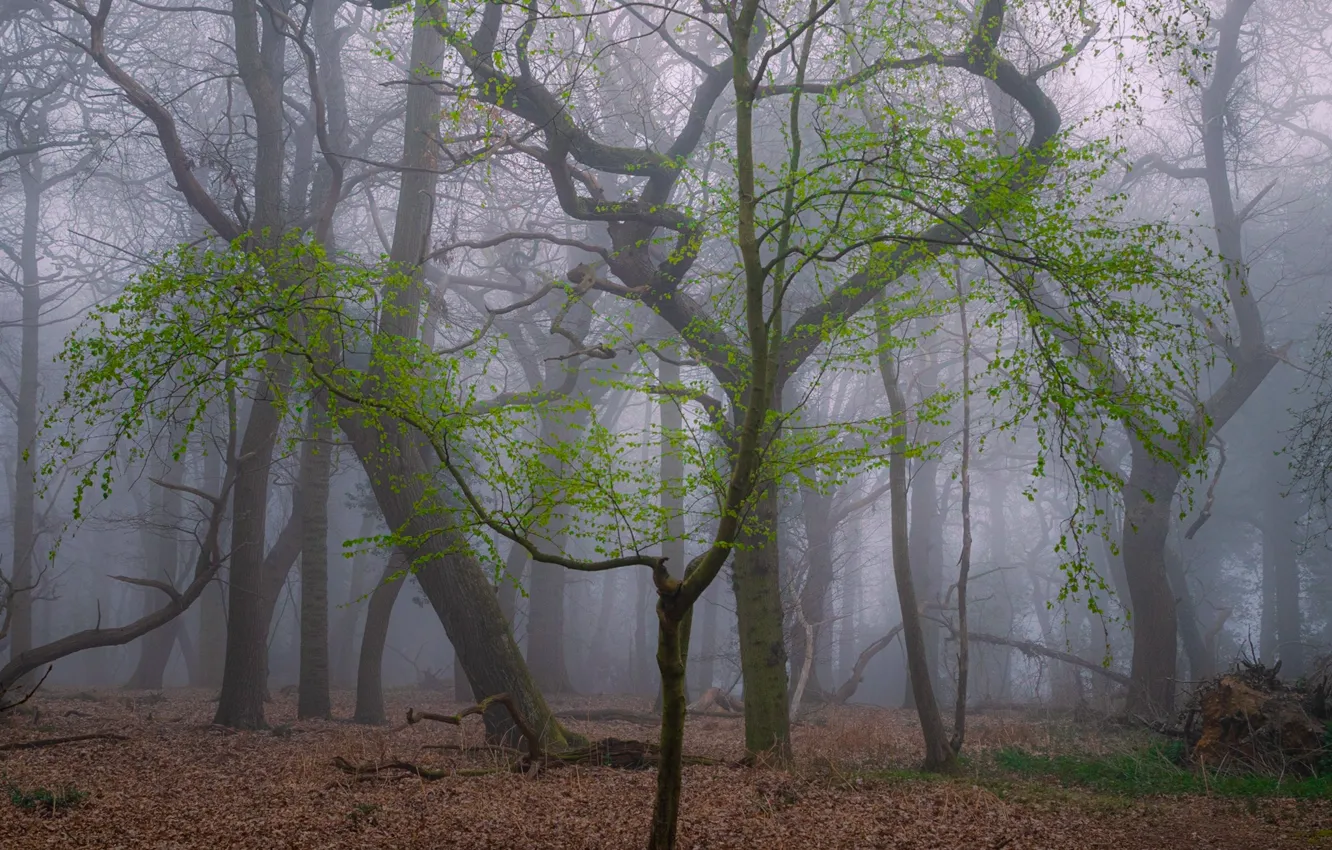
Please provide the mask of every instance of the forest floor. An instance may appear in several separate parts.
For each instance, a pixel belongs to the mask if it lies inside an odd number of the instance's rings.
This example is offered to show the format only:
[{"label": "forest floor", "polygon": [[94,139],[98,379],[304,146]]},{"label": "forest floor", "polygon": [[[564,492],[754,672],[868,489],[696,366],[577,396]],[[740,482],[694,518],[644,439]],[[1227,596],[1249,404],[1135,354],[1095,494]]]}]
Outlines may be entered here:
[{"label": "forest floor", "polygon": [[[407,708],[452,713],[463,707],[427,690],[390,690],[386,696],[392,727],[295,720],[295,695],[276,695],[267,712],[272,731],[239,734],[210,726],[214,705],[206,691],[78,691],[46,689],[0,726],[0,848],[445,848],[638,848],[644,844],[655,773],[586,766],[557,768],[532,776],[501,772],[461,775],[501,767],[503,757],[483,747],[480,719],[470,718],[461,729],[433,723],[403,724]],[[684,848],[974,848],[991,850],[1240,848],[1244,849],[1332,847],[1332,785],[1325,781],[1217,782],[1175,767],[1143,734],[1040,712],[981,713],[971,720],[964,776],[939,780],[912,771],[920,756],[918,729],[911,712],[861,707],[816,712],[794,730],[796,765],[789,771],[717,765],[687,767],[679,837]],[[723,718],[690,719],[686,752],[732,762],[743,754],[741,722]],[[397,759],[456,772],[429,783],[410,773],[361,781],[333,766],[339,756],[354,764]],[[653,739],[655,729],[626,723],[570,721],[569,727],[594,738]],[[99,732],[123,737],[4,752],[5,744]],[[559,707],[647,709],[647,704],[622,697],[567,699]],[[336,693],[335,716],[351,716],[352,694]],[[40,800],[69,799],[53,815]]]}]

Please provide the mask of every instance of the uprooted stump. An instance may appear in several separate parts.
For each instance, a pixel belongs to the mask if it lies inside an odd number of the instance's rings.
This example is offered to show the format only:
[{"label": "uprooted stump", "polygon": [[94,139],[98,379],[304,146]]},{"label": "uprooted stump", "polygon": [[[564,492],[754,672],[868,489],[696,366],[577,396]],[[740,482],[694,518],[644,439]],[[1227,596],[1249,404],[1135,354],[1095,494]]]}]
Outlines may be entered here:
[{"label": "uprooted stump", "polygon": [[1183,736],[1189,742],[1191,755],[1200,764],[1216,769],[1231,769],[1246,772],[1311,772],[1324,757],[1326,728],[1332,717],[1328,712],[1327,683],[1310,687],[1308,680],[1293,684],[1278,679],[1280,662],[1270,668],[1258,662],[1242,661],[1234,670],[1205,681],[1196,688],[1183,715]]}]

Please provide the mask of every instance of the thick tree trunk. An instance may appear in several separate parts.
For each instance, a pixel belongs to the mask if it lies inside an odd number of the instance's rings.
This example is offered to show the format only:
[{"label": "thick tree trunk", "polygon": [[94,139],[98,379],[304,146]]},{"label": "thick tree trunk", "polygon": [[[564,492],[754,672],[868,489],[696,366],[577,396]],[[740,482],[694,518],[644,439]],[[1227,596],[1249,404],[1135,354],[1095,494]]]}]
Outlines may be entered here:
[{"label": "thick tree trunk", "polygon": [[736,601],[741,665],[744,685],[745,729],[746,748],[749,754],[784,762],[791,758],[787,658],[783,632],[783,616],[776,531],[779,511],[777,485],[770,482],[758,497],[755,509],[755,527],[745,533],[733,558],[732,578]]},{"label": "thick tree trunk", "polygon": [[1179,474],[1171,465],[1150,456],[1142,445],[1135,441],[1133,448],[1132,469],[1124,490],[1124,520],[1121,550],[1131,598],[1133,642],[1132,679],[1126,711],[1151,717],[1173,711],[1176,677],[1177,621],[1174,596],[1167,575],[1164,552],[1171,517],[1173,493],[1179,481]]},{"label": "thick tree trunk", "polygon": [[300,477],[301,543],[300,656],[298,717],[328,719],[331,715],[328,619],[328,501],[333,455],[331,433],[320,406],[312,406],[309,418],[308,435],[302,446]]},{"label": "thick tree trunk", "polygon": [[408,566],[407,558],[395,551],[390,558],[369,600],[361,646],[358,669],[354,721],[367,724],[381,724],[386,722],[382,688],[382,659],[393,608],[405,580],[405,576],[393,577],[399,573],[404,573]]}]

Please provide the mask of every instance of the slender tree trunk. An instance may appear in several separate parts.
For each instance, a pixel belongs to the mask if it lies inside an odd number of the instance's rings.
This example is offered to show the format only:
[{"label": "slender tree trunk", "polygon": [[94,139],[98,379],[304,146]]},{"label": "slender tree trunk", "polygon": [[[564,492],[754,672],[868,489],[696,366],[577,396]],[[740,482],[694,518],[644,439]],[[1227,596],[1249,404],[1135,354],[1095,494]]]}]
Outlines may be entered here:
[{"label": "slender tree trunk", "polygon": [[[940,587],[938,553],[934,548],[936,524],[940,524],[937,479],[939,464],[933,460],[923,460],[913,471],[907,496],[910,503],[908,543],[913,574],[913,586],[918,587],[922,604],[937,599]],[[926,656],[926,662],[933,684],[939,665],[940,628],[935,622],[922,620],[922,635]],[[917,694],[912,678],[908,677],[903,707],[909,709],[917,706]]]},{"label": "slender tree trunk", "polygon": [[506,560],[505,574],[500,577],[496,590],[499,605],[506,622],[512,627],[516,620],[518,589],[524,581],[528,559],[526,551],[517,543],[512,543]]},{"label": "slender tree trunk", "polygon": [[573,688],[567,668],[565,646],[565,568],[558,565],[532,563],[526,661],[539,687],[546,694],[573,693]]},{"label": "slender tree trunk", "polygon": [[333,455],[331,432],[320,405],[312,405],[308,422],[308,436],[302,445],[300,477],[301,544],[300,654],[298,717],[328,719],[331,715],[328,620],[328,501]]},{"label": "slender tree trunk", "polygon": [[[13,517],[13,557],[12,561],[9,636],[10,659],[34,647],[33,599],[38,577],[35,571],[37,534],[36,525],[36,476],[40,463],[37,448],[40,336],[42,304],[38,259],[37,238],[40,229],[43,174],[39,155],[19,156],[20,172],[24,195],[24,221],[20,247],[22,328],[20,344],[20,376],[16,411],[17,439],[12,511]],[[25,677],[19,687],[32,683],[30,677]]]},{"label": "slender tree trunk", "polygon": [[[831,498],[806,487],[802,493],[802,511],[806,534],[807,574],[801,591],[799,603],[809,628],[799,627],[792,630],[791,669],[797,671],[804,669],[808,655],[810,661],[810,672],[806,687],[807,692],[820,696],[826,693],[820,668],[826,664],[827,606],[828,592],[833,580],[833,548],[834,530],[831,524]],[[812,643],[807,640],[807,634],[814,636]]]},{"label": "slender tree trunk", "polygon": [[1269,543],[1266,531],[1259,529],[1262,536],[1261,597],[1259,656],[1264,666],[1272,666],[1278,656],[1277,623],[1276,546]]},{"label": "slender tree trunk", "polygon": [[970,658],[968,608],[968,588],[973,540],[972,531],[970,470],[971,446],[971,430],[970,329],[966,313],[967,295],[963,288],[960,264],[957,269],[957,282],[962,343],[962,397],[963,413],[960,469],[962,540],[957,587],[958,625],[957,691],[955,705],[954,729],[949,748],[955,753],[960,753],[965,740],[967,699],[970,673]]},{"label": "slender tree trunk", "polygon": [[671,850],[675,847],[681,793],[684,726],[687,709],[686,680],[686,665],[692,612],[687,612],[683,621],[676,620],[659,606],[658,623],[657,661],[662,691],[660,754],[656,793],[651,831],[648,844],[649,850]]},{"label": "slender tree trunk", "polygon": [[920,607],[915,590],[909,542],[907,464],[908,437],[906,401],[899,382],[899,367],[891,352],[891,330],[884,315],[878,316],[879,368],[894,420],[890,457],[891,530],[893,569],[902,619],[902,634],[907,656],[909,678],[913,691],[925,745],[924,770],[955,773],[958,768],[956,754],[951,746],[934,693],[933,675],[930,669]]},{"label": "slender tree trunk", "polygon": [[651,696],[653,691],[653,685],[651,681],[651,660],[654,649],[649,643],[648,618],[654,609],[652,600],[654,596],[651,577],[646,570],[637,570],[634,591],[635,626],[630,655],[630,679],[636,694]]},{"label": "slender tree trunk", "polygon": [[1189,675],[1192,680],[1197,681],[1210,677],[1215,672],[1213,660],[1203,638],[1184,567],[1183,560],[1178,548],[1173,542],[1167,541],[1164,552],[1167,573],[1175,598],[1179,632],[1190,670]]},{"label": "slender tree trunk", "polygon": [[358,669],[354,721],[366,724],[381,724],[386,722],[382,688],[382,659],[393,608],[406,577],[397,575],[407,570],[408,562],[402,554],[396,551],[391,556],[370,598],[361,645]]},{"label": "slender tree trunk", "polygon": [[[331,674],[333,686],[340,688],[355,687],[357,658],[355,635],[360,632],[361,616],[367,606],[367,601],[361,598],[372,590],[370,583],[371,553],[363,547],[353,556],[351,574],[346,602],[338,611],[335,617],[336,625],[331,629],[330,640]],[[376,516],[368,511],[362,514],[363,519],[356,539],[365,540],[374,532]]]},{"label": "slender tree trunk", "polygon": [[1274,495],[1269,503],[1268,513],[1273,519],[1266,523],[1263,533],[1264,550],[1271,548],[1275,597],[1276,658],[1282,662],[1282,675],[1293,680],[1305,674],[1305,650],[1302,633],[1302,620],[1300,608],[1300,581],[1297,545],[1294,539],[1297,528],[1292,504],[1280,495]]},{"label": "slender tree trunk", "polygon": [[[180,491],[152,485],[153,490],[148,501],[151,507],[148,519],[157,529],[145,535],[146,577],[175,583],[179,562],[179,545],[175,523],[181,519],[183,502]],[[135,669],[124,687],[131,689],[159,690],[163,688],[164,675],[185,619],[178,617],[159,629],[152,631],[140,640],[140,657]],[[157,464],[154,477],[175,485],[183,484],[185,465],[181,458]],[[161,606],[157,590],[145,589],[142,616],[147,616]],[[163,448],[169,454],[182,435],[177,428],[171,428],[167,438],[173,444]]]},{"label": "slender tree trunk", "polygon": [[[287,390],[289,366],[270,357],[267,378],[254,388],[254,397],[241,444],[232,510],[232,541],[226,658],[215,724],[242,729],[265,728],[264,702],[267,692],[267,651],[268,621],[262,614],[261,575],[265,552],[270,469],[280,422],[274,398]],[[279,242],[284,224],[282,184],[286,130],[282,102],[286,40],[267,15],[260,15],[255,0],[233,0],[232,16],[238,71],[253,107],[256,139],[253,228],[260,242],[272,248]]]},{"label": "slender tree trunk", "polygon": [[697,661],[692,667],[696,670],[694,692],[700,695],[715,685],[715,657],[717,652],[718,634],[718,616],[716,596],[719,583],[713,583],[695,606],[696,612],[701,615],[700,641],[697,654]]},{"label": "slender tree trunk", "polygon": [[[858,634],[857,621],[861,581],[859,561],[855,561],[854,569],[849,566],[843,576],[841,583],[837,641],[837,681],[846,681],[855,665]],[[858,554],[860,537],[858,524],[852,524],[850,550]]]},{"label": "slender tree trunk", "polygon": [[[204,590],[198,603],[200,609],[198,649],[197,680],[192,680],[191,684],[196,687],[215,689],[221,686],[226,642],[226,615],[224,585],[225,566],[218,570],[218,575]],[[205,448],[204,471],[203,476],[206,490],[211,493],[219,492],[223,482],[223,451],[220,446],[211,445]],[[224,518],[218,539],[226,541],[230,538],[229,522]]]}]

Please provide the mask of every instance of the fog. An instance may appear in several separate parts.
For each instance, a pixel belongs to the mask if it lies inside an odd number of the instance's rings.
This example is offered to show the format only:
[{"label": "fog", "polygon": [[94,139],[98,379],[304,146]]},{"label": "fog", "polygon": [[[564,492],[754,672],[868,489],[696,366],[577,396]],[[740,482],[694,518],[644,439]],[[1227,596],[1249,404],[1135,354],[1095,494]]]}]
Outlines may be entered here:
[{"label": "fog", "polygon": [[12,701],[39,688],[207,689],[223,727],[263,728],[272,699],[296,689],[302,717],[336,715],[330,694],[354,693],[356,721],[385,722],[384,690],[415,685],[463,702],[510,692],[536,725],[557,728],[546,702],[628,694],[671,707],[679,674],[691,703],[714,693],[744,700],[747,749],[790,748],[790,725],[825,704],[858,703],[917,710],[932,758],[967,712],[1015,705],[1166,717],[1194,684],[1248,658],[1298,681],[1332,645],[1332,564],[1327,507],[1332,195],[1332,6],[1322,0],[1149,3],[841,0],[826,4],[461,4],[336,0],[3,0],[0,4],[0,552],[0,695]]}]

